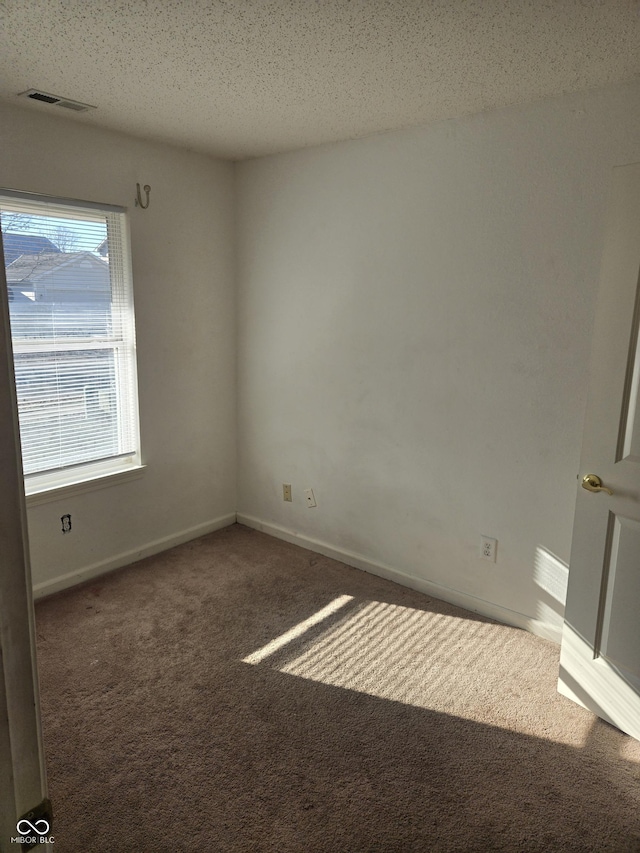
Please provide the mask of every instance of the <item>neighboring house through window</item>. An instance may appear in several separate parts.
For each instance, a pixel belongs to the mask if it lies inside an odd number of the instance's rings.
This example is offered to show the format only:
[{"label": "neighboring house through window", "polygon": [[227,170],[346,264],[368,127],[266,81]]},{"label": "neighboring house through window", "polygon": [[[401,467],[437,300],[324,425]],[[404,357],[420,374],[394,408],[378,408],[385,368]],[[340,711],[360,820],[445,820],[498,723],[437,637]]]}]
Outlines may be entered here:
[{"label": "neighboring house through window", "polygon": [[0,190],[0,209],[25,482],[27,495],[140,468],[140,461],[132,290],[125,214],[123,209]]}]

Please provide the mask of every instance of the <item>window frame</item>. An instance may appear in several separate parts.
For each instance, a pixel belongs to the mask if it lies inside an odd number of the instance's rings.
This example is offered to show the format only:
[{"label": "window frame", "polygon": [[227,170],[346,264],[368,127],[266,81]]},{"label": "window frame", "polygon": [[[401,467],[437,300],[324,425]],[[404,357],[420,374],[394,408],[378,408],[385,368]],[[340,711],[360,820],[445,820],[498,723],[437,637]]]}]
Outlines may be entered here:
[{"label": "window frame", "polygon": [[[34,213],[33,206],[41,206],[40,216],[55,216],[46,208],[67,208],[81,218],[83,214],[104,216],[107,229],[107,247],[117,249],[118,260],[110,269],[113,305],[115,292],[124,309],[120,316],[122,321],[121,342],[114,335],[111,344],[116,362],[121,360],[120,351],[125,352],[129,372],[128,393],[117,391],[119,424],[121,417],[121,405],[124,401],[127,406],[134,449],[120,455],[23,475],[27,505],[33,505],[118,484],[142,476],[144,466],[141,455],[136,336],[129,218],[127,209],[120,206],[0,188],[0,207],[8,206],[29,208],[28,212]],[[47,351],[40,343],[21,343],[11,338],[13,364],[19,352]],[[8,293],[3,250],[2,278],[0,282]],[[114,215],[119,219],[118,228],[113,229]],[[87,346],[87,350],[102,347]],[[103,343],[102,348],[109,348]]]}]

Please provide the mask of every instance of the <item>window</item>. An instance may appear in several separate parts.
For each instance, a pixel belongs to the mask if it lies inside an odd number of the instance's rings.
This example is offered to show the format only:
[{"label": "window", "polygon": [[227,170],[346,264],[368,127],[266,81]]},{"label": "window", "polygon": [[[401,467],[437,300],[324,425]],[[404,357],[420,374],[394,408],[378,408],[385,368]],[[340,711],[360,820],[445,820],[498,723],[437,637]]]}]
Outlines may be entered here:
[{"label": "window", "polygon": [[133,306],[126,221],[123,209],[4,191],[0,191],[0,209],[25,482],[27,495],[140,467]]}]

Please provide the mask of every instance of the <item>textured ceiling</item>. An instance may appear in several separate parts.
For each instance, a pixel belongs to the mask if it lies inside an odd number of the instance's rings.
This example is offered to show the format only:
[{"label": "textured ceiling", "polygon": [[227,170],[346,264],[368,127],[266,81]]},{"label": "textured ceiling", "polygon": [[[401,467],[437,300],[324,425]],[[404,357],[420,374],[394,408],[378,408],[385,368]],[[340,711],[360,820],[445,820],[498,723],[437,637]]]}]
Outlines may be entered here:
[{"label": "textured ceiling", "polygon": [[[0,0],[0,99],[84,122],[170,142],[221,157],[240,159],[434,121],[640,76],[640,7],[637,0],[243,0]],[[78,115],[15,97],[31,87],[98,106],[94,112]]]}]

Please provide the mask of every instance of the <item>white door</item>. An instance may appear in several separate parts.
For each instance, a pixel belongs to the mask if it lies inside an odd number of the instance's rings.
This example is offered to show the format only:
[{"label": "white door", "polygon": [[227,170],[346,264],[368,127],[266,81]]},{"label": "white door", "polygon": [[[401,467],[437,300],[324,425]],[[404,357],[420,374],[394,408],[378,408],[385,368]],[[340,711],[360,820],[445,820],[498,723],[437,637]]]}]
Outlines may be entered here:
[{"label": "white door", "polygon": [[634,737],[640,739],[640,348],[639,343],[640,307],[640,163],[614,169],[592,348],[590,387],[579,476],[567,599],[561,651],[559,691]]},{"label": "white door", "polygon": [[40,723],[32,594],[27,542],[26,516],[19,444],[6,286],[0,239],[0,850],[19,849],[12,838],[37,837],[39,845],[51,836],[50,807],[46,798],[46,783]]}]

